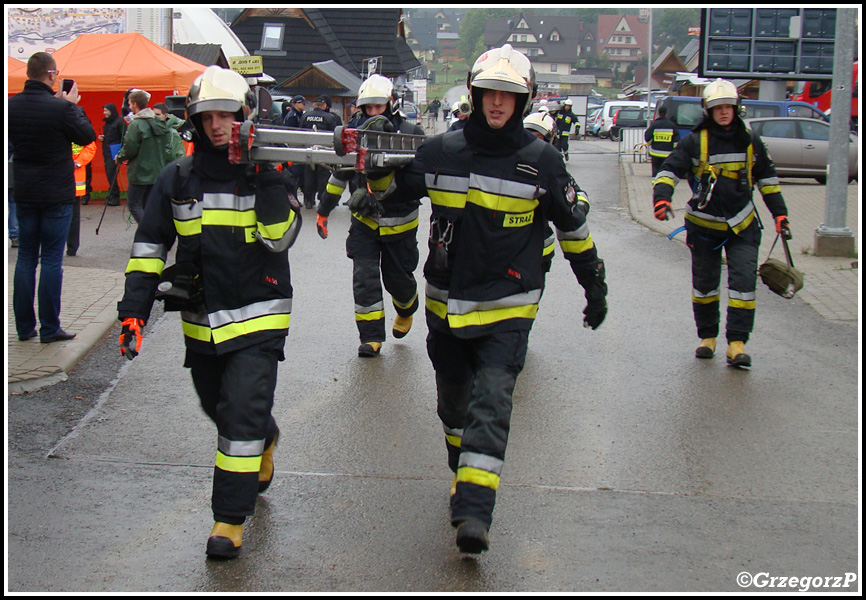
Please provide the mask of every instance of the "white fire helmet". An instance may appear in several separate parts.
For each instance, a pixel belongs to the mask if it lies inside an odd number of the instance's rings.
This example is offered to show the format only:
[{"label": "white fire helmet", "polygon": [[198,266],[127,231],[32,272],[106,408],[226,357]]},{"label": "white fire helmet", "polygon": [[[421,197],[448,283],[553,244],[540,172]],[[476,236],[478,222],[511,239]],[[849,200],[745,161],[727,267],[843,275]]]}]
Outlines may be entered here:
[{"label": "white fire helmet", "polygon": [[380,104],[387,105],[393,113],[395,107],[392,105],[393,97],[393,84],[389,78],[379,74],[373,74],[362,83],[359,89],[356,105],[360,108],[365,105],[370,104]]},{"label": "white fire helmet", "polygon": [[705,109],[710,109],[715,106],[727,104],[737,107],[739,103],[739,97],[736,86],[729,81],[719,78],[705,86],[702,97],[702,102]]},{"label": "white fire helmet", "polygon": [[545,111],[532,113],[524,118],[523,123],[525,129],[540,133],[545,141],[550,143],[556,130],[556,124],[553,118]]},{"label": "white fire helmet", "polygon": [[202,140],[206,137],[201,125],[201,114],[207,111],[218,111],[234,113],[237,121],[243,121],[249,117],[256,104],[255,97],[245,79],[239,73],[216,66],[208,66],[202,74],[195,79],[188,93],[186,107],[187,117],[192,123]]},{"label": "white fire helmet", "polygon": [[[526,115],[530,109],[532,99],[535,95],[536,89],[535,74],[530,61],[524,54],[512,48],[511,44],[506,44],[500,48],[491,49],[480,56],[475,62],[470,72],[467,84],[471,92],[474,88],[499,90],[526,95],[524,105],[518,108],[522,115]],[[472,102],[477,102],[477,98],[472,98]]]}]

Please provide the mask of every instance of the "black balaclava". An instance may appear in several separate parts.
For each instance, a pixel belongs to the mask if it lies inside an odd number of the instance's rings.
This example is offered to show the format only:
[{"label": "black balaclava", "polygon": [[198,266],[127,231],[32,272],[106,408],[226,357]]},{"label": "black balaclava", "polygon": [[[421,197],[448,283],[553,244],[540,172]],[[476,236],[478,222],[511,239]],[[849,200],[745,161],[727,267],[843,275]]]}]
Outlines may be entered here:
[{"label": "black balaclava", "polygon": [[478,150],[485,154],[497,156],[506,156],[513,153],[526,144],[527,139],[524,135],[527,133],[523,127],[523,108],[526,103],[526,94],[516,94],[514,113],[501,129],[493,129],[489,126],[483,113],[482,104],[483,88],[471,88],[473,109],[463,129],[464,134],[468,143],[474,150]]}]

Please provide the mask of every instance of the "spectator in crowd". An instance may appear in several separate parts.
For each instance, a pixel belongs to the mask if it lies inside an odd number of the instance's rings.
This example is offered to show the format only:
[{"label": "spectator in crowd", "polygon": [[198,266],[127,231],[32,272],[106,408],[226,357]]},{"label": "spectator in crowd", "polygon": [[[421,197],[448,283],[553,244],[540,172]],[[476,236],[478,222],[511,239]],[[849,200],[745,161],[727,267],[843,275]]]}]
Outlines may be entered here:
[{"label": "spectator in crowd", "polygon": [[96,140],[96,135],[82,108],[76,106],[80,99],[76,83],[68,92],[60,90],[55,94],[52,87],[59,82],[60,73],[53,57],[46,52],[36,52],[28,61],[25,89],[10,99],[7,106],[8,134],[13,146],[16,211],[19,224],[19,247],[13,283],[13,305],[17,334],[21,342],[36,337],[37,314],[34,308],[37,266],[41,265],[38,293],[39,336],[42,343],[69,340],[76,336],[61,329],[60,318],[63,252],[69,231],[75,194],[74,171],[71,144],[87,145]]},{"label": "spectator in crowd", "polygon": [[120,187],[116,181],[117,169],[115,158],[121,147],[126,129],[126,122],[119,115],[115,103],[108,103],[103,106],[104,122],[103,133],[98,137],[102,144],[102,154],[109,186],[106,204],[110,206],[118,206],[120,202]]},{"label": "spectator in crowd", "polygon": [[84,203],[83,199],[87,197],[88,190],[87,181],[87,168],[96,154],[96,141],[84,146],[72,142],[72,152],[74,164],[75,198],[70,226],[67,238],[67,256],[76,256],[80,243],[80,203]]}]

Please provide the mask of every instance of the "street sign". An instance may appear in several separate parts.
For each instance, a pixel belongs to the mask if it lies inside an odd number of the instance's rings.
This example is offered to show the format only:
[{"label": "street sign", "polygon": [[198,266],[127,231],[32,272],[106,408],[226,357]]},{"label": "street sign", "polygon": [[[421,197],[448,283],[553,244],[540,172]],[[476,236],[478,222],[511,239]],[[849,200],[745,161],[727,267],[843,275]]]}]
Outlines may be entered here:
[{"label": "street sign", "polygon": [[743,79],[832,79],[836,20],[836,8],[706,8],[701,10],[700,59],[698,73],[704,77],[723,77]]},{"label": "street sign", "polygon": [[261,56],[241,56],[239,57],[230,57],[229,60],[230,69],[244,76],[259,76],[263,75],[263,64]]}]

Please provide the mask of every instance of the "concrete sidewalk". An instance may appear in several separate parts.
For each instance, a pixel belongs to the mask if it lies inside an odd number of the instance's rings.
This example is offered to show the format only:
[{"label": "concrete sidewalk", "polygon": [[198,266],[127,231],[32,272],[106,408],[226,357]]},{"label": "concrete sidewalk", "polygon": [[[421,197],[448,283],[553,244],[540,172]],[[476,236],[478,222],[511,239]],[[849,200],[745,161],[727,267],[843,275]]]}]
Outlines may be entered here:
[{"label": "concrete sidewalk", "polygon": [[[110,270],[64,266],[61,322],[64,329],[77,335],[72,341],[41,344],[37,338],[24,342],[17,341],[12,304],[12,282],[17,251],[10,249],[7,261],[7,393],[17,394],[38,389],[66,379],[66,374],[98,343],[117,321],[116,303],[123,294],[124,274]],[[859,271],[856,258],[817,257],[810,254],[815,229],[824,219],[825,187],[808,180],[783,180],[782,190],[788,207],[794,238],[790,244],[795,265],[805,273],[805,287],[796,295],[825,318],[856,323],[859,317]],[[665,222],[658,221],[653,217],[651,197],[651,169],[648,163],[634,162],[629,155],[622,162],[622,200],[627,201],[632,219],[665,236],[681,225],[689,187],[684,183],[678,186],[674,199],[677,219]],[[859,184],[848,186],[848,223],[855,236],[859,238],[858,225]],[[764,260],[773,238],[772,229],[765,231],[760,258]],[[758,198],[756,204],[766,225],[773,222],[763,203]],[[773,255],[784,259],[781,247],[777,245]],[[685,235],[680,233],[672,243],[684,243]],[[578,154],[576,147],[572,159]]]}]

